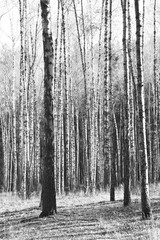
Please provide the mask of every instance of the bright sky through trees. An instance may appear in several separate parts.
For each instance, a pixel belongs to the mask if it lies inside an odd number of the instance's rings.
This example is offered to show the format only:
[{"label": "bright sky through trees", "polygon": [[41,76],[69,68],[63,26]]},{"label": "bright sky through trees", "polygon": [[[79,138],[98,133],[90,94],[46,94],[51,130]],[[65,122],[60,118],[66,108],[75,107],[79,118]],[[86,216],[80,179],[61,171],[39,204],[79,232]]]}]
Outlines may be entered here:
[{"label": "bright sky through trees", "polygon": [[[11,47],[11,31],[11,24],[12,22],[13,29],[13,33],[16,38],[16,43],[19,44],[19,23],[18,4],[18,0],[10,1],[12,0],[1,0],[0,7],[0,47],[1,47],[5,44],[6,44]],[[113,3],[113,44],[116,45],[120,43],[121,45],[122,33],[122,20],[121,5],[121,1],[119,0],[114,0]],[[145,42],[149,41],[153,32],[153,1],[149,0],[145,0],[146,4],[145,33]],[[95,22],[99,22],[100,20],[100,13],[101,1],[93,0],[92,6],[94,6],[93,10],[94,14],[94,18],[93,18]],[[56,15],[57,3],[53,3],[55,4],[51,4],[52,18],[52,23],[54,27],[55,25],[56,19]],[[37,5],[39,1],[37,0],[33,0],[35,1],[29,1],[30,5],[31,6],[28,7],[33,8],[33,13],[32,18],[36,17],[36,11]],[[134,9],[132,1],[131,3],[131,8],[132,20],[134,23]],[[160,12],[160,3],[158,0],[157,3],[157,18],[159,17],[158,16]],[[84,1],[84,12],[88,10],[87,2]],[[132,29],[133,33],[132,37],[136,36],[135,35],[135,29]],[[157,24],[158,26],[160,23],[160,18],[159,20],[157,19]],[[72,7],[68,10],[73,11]],[[54,36],[54,28],[53,30],[53,38]],[[159,33],[157,30],[157,34],[159,35]],[[74,14],[73,16],[73,21],[74,19]],[[68,0],[69,4],[70,0]],[[80,9],[80,4],[79,7]]]}]

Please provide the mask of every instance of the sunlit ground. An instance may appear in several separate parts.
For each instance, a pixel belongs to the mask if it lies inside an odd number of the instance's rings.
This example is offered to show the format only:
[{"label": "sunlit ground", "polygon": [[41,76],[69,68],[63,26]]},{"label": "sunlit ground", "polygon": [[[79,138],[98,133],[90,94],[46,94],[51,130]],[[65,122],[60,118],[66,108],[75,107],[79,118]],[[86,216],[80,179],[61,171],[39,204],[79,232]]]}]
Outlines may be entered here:
[{"label": "sunlit ground", "polygon": [[82,239],[90,240],[97,239],[122,239],[126,239],[130,240],[135,239],[145,239],[160,240],[160,184],[150,186],[150,191],[151,203],[153,211],[153,217],[151,220],[143,221],[141,219],[140,189],[134,189],[132,196],[132,203],[130,207],[123,207],[123,188],[116,189],[116,202],[110,202],[109,191],[105,192],[97,193],[93,195],[81,192],[74,194],[71,193],[67,196],[57,196],[57,206],[58,214],[52,217],[40,219],[38,217],[41,211],[39,207],[40,197],[35,194],[32,195],[31,199],[27,200],[23,200],[16,196],[12,196],[12,194],[6,193],[0,194],[0,239],[15,239],[20,240],[29,239],[58,239],[62,240],[75,239],[81,240]]}]

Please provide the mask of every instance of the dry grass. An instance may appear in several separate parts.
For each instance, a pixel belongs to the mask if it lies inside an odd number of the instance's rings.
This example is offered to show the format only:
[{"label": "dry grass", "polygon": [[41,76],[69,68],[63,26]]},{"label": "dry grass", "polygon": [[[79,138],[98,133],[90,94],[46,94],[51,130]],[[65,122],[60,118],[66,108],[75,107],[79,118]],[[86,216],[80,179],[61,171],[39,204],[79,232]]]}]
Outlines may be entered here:
[{"label": "dry grass", "polygon": [[57,197],[58,215],[42,219],[37,218],[41,211],[39,208],[39,197],[34,196],[29,200],[23,201],[16,196],[13,196],[9,194],[0,194],[0,239],[20,240],[53,239],[66,240],[73,239],[84,240],[105,239],[107,240],[112,239],[119,240],[126,239],[130,240],[135,239],[160,240],[160,190],[159,192],[160,185],[155,186],[151,186],[151,192],[153,215],[153,220],[141,221],[141,208],[140,203],[139,190],[134,190],[134,194],[132,197],[132,203],[130,207],[123,207],[123,192],[121,188],[116,191],[116,202],[109,202],[109,193],[104,192],[94,195],[85,195],[84,193],[70,194],[67,196],[61,196]]}]

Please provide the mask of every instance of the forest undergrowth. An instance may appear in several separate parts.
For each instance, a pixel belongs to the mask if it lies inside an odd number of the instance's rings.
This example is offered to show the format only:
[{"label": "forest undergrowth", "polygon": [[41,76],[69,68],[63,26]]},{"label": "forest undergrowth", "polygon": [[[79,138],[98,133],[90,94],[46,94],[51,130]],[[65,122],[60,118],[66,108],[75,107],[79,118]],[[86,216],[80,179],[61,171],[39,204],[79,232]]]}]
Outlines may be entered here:
[{"label": "forest undergrowth", "polygon": [[39,207],[39,196],[34,195],[28,200],[23,201],[17,196],[13,196],[9,194],[0,194],[0,239],[20,240],[53,239],[66,240],[73,239],[84,240],[105,239],[107,240],[112,239],[119,240],[126,239],[131,240],[133,239],[160,240],[160,185],[152,186],[150,191],[152,211],[153,211],[153,216],[151,220],[142,221],[141,214],[140,193],[139,188],[133,191],[131,206],[123,208],[123,192],[121,188],[116,191],[116,201],[112,202],[109,201],[109,192],[104,192],[93,195],[81,193],[71,194],[67,196],[61,196],[57,197],[57,206],[58,214],[56,215],[41,219],[38,217],[41,211]]}]

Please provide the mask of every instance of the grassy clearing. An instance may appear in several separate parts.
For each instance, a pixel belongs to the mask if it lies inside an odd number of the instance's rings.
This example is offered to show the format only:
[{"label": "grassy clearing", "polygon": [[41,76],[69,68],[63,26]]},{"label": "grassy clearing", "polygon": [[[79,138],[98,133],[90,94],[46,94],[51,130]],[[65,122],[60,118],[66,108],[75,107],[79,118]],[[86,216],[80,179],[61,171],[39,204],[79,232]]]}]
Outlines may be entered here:
[{"label": "grassy clearing", "polygon": [[33,196],[30,200],[22,201],[19,197],[8,194],[0,194],[0,239],[20,240],[51,239],[67,240],[72,239],[84,240],[105,239],[110,239],[121,240],[126,239],[130,240],[135,239],[160,240],[160,190],[159,192],[160,185],[155,186],[151,186],[151,192],[153,215],[153,220],[141,221],[141,210],[139,193],[138,189],[133,191],[134,195],[132,197],[132,203],[130,207],[123,207],[123,193],[122,189],[116,190],[116,202],[109,202],[109,193],[103,192],[93,196],[89,195],[84,195],[83,193],[71,194],[67,196],[61,196],[57,197],[58,214],[44,219],[39,219],[38,216],[40,214],[39,203],[39,197]]}]

